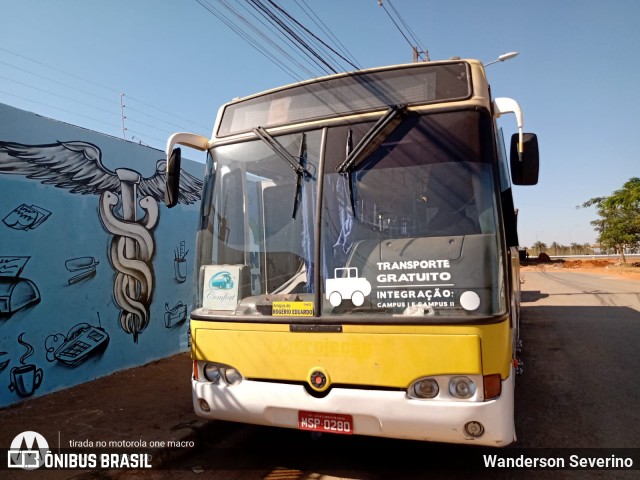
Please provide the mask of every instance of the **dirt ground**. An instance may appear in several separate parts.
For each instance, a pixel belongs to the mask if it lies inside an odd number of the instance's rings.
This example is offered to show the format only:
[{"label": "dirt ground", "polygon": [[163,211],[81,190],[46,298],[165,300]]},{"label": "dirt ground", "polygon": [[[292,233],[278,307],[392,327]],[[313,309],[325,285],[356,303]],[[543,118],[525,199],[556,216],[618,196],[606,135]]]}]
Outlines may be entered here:
[{"label": "dirt ground", "polygon": [[542,260],[534,258],[521,262],[521,271],[537,271],[551,269],[564,269],[586,273],[603,274],[622,277],[622,278],[634,280],[640,280],[640,262],[635,260],[622,263],[620,259],[600,259],[552,260]]}]

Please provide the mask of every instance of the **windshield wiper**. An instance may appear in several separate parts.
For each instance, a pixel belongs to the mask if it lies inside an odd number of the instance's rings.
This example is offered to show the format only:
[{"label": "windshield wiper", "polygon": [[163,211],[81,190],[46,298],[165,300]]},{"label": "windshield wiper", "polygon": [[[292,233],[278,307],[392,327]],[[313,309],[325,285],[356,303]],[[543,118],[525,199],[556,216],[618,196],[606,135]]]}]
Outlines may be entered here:
[{"label": "windshield wiper", "polygon": [[406,111],[406,105],[395,105],[390,107],[387,111],[372,127],[365,135],[355,148],[349,152],[346,158],[336,169],[337,173],[349,172],[378,148],[399,125],[403,119]]},{"label": "windshield wiper", "polygon": [[[352,176],[352,171],[350,168],[347,173],[347,179],[346,179],[349,189],[349,198],[350,204],[354,218],[355,218],[356,214],[355,207],[355,202],[353,189]],[[353,132],[350,128],[347,133],[347,139],[345,151],[345,158],[349,158],[353,150],[353,140],[352,138]]]},{"label": "windshield wiper", "polygon": [[299,175],[310,175],[310,172],[305,169],[294,156],[289,153],[283,146],[262,127],[253,128],[253,132],[265,143]]},{"label": "windshield wiper", "polygon": [[306,169],[306,134],[302,133],[302,141],[297,159],[292,155],[273,137],[262,127],[253,128],[253,132],[296,172],[297,178],[296,190],[294,200],[293,213],[292,218],[295,218],[297,211],[301,195],[302,183],[302,178],[307,178],[312,176],[310,172]]},{"label": "windshield wiper", "polygon": [[301,200],[302,194],[302,186],[303,174],[306,179],[306,176],[311,174],[306,170],[307,152],[306,139],[306,135],[304,132],[303,134],[298,156],[299,160],[299,164],[298,165],[301,169],[303,173],[297,172],[296,193],[295,191],[294,204],[293,209],[292,218],[295,219],[297,212],[298,206]]}]

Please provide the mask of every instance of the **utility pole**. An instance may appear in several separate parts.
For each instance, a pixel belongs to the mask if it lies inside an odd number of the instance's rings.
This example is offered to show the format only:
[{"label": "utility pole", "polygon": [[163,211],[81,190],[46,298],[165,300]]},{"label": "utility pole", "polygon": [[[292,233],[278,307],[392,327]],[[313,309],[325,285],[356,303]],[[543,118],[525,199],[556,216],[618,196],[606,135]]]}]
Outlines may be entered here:
[{"label": "utility pole", "polygon": [[124,110],[125,104],[123,103],[124,93],[121,93],[120,96],[121,117],[122,123],[122,129],[123,139],[126,140],[126,130],[125,123],[126,115],[125,117]]},{"label": "utility pole", "polygon": [[416,46],[412,46],[413,56],[413,63],[418,63],[419,61],[420,54],[424,54],[424,62],[429,62],[430,60],[429,56],[428,51],[419,51],[417,47]]},{"label": "utility pole", "polygon": [[[430,60],[428,53],[428,51],[419,51],[417,46],[413,46],[411,41],[400,26],[396,21],[391,15],[384,5],[382,0],[378,0],[378,6],[382,7],[392,22],[396,27],[407,42],[411,45],[413,54],[413,63],[419,62],[419,58],[421,54],[424,54],[424,62],[429,62]],[[391,6],[396,15],[398,19],[406,29],[408,34],[412,37],[413,42],[417,44],[419,43],[417,39],[404,20],[393,6]]]}]

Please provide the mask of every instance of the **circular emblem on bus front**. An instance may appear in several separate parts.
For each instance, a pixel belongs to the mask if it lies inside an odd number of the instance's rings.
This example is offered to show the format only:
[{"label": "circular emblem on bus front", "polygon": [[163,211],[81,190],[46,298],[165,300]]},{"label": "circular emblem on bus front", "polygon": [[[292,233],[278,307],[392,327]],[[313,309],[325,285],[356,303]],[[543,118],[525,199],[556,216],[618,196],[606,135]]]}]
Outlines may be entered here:
[{"label": "circular emblem on bus front", "polygon": [[330,383],[328,373],[323,369],[318,367],[314,367],[310,372],[308,376],[308,380],[309,384],[313,390],[320,392],[324,391],[328,388]]}]

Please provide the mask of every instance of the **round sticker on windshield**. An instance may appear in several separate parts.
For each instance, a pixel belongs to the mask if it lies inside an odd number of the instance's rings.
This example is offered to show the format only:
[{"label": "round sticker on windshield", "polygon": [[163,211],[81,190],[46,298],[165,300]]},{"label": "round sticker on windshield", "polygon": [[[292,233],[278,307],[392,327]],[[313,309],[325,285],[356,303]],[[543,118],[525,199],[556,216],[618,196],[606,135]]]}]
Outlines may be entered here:
[{"label": "round sticker on windshield", "polygon": [[476,310],[480,305],[480,298],[476,292],[470,291],[465,291],[460,297],[460,304],[465,310],[472,311]]}]

